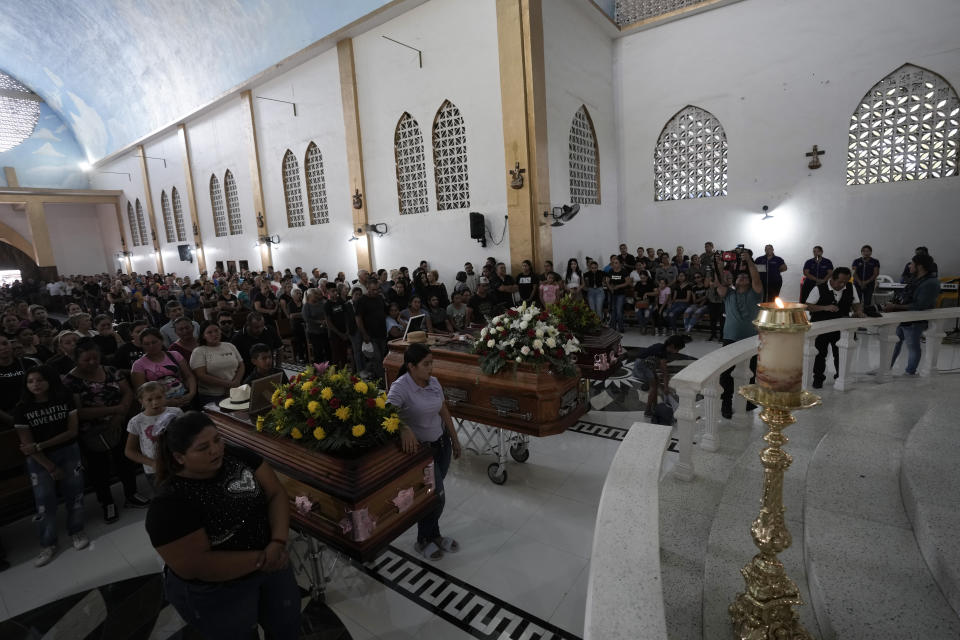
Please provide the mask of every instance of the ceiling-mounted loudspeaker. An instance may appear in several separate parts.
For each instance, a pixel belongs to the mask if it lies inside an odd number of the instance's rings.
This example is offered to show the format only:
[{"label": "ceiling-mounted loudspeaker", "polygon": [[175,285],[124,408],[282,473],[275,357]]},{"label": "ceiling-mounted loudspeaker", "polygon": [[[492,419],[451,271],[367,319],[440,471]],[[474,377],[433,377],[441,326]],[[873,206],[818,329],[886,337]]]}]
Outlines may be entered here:
[{"label": "ceiling-mounted loudspeaker", "polygon": [[477,240],[481,243],[482,247],[486,247],[486,236],[485,219],[483,214],[478,212],[469,212],[470,235],[471,239]]}]

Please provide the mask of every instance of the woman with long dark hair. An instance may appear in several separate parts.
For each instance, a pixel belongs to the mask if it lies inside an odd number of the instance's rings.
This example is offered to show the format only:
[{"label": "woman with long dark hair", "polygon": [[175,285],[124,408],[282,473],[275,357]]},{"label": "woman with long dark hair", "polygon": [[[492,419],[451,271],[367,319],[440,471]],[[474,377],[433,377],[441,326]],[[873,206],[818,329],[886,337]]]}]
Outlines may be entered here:
[{"label": "woman with long dark hair", "polygon": [[179,352],[164,350],[162,333],[156,327],[148,327],[139,334],[140,345],[145,354],[133,363],[130,374],[134,392],[146,382],[155,381],[162,383],[166,390],[167,405],[184,409],[192,406],[197,390],[197,383],[189,364]]},{"label": "woman with long dark hair", "polygon": [[59,485],[67,512],[67,531],[76,550],[88,547],[88,539],[84,532],[84,515],[83,500],[84,478],[80,451],[77,441],[79,423],[74,399],[61,382],[58,374],[51,367],[36,366],[26,370],[26,383],[21,400],[13,410],[14,422],[21,443],[20,450],[27,458],[27,468],[31,477],[37,512],[33,519],[42,549],[33,562],[38,567],[48,564],[56,553],[58,536],[56,522]]},{"label": "woman with long dark hair", "polygon": [[578,262],[576,258],[569,259],[564,279],[564,284],[567,291],[574,297],[579,297],[582,284],[583,275]]},{"label": "woman with long dark hair", "polygon": [[230,389],[240,385],[243,379],[244,365],[240,353],[232,343],[221,341],[221,332],[217,323],[205,322],[200,328],[200,345],[192,353],[189,364],[197,380],[200,407],[211,401],[218,401],[228,394]]},{"label": "woman with long dark hair", "polygon": [[147,514],[145,525],[152,544],[165,562],[164,577],[165,596],[184,620],[210,640],[256,637],[257,627],[262,626],[268,637],[278,640],[294,640],[299,637],[301,595],[288,559],[289,511],[288,496],[271,467],[257,455],[248,451],[227,449],[215,425],[206,415],[194,411],[172,420],[158,438],[155,465],[159,491]]},{"label": "woman with long dark hair", "polygon": [[401,432],[402,449],[407,453],[414,453],[420,445],[429,447],[433,453],[436,494],[438,498],[436,508],[418,522],[417,551],[433,561],[442,558],[445,552],[454,553],[459,550],[459,544],[451,538],[441,536],[439,524],[445,502],[443,482],[452,458],[460,458],[461,446],[450,413],[446,405],[442,388],[438,380],[432,376],[433,356],[428,347],[420,343],[408,345],[398,377],[390,386],[387,401],[397,407],[400,416],[406,425]]}]

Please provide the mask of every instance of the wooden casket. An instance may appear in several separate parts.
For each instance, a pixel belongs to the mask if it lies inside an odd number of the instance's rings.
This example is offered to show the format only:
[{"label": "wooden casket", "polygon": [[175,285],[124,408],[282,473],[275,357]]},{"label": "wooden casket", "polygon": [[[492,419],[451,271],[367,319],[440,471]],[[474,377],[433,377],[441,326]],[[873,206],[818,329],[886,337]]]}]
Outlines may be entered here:
[{"label": "wooden casket", "polygon": [[[414,454],[403,454],[398,442],[391,442],[381,447],[364,451],[353,457],[342,458],[310,450],[287,439],[276,438],[256,431],[245,412],[225,412],[211,405],[206,410],[228,443],[256,452],[271,464],[290,497],[292,526],[315,537],[348,556],[364,562],[373,558],[392,541],[434,508],[436,497],[433,487],[433,458],[429,448],[422,447]],[[313,505],[307,510],[307,501]]]},{"label": "wooden casket", "polygon": [[[431,350],[434,355],[433,374],[443,387],[449,410],[454,417],[503,428],[536,437],[560,434],[575,423],[587,410],[587,384],[579,377],[561,377],[550,372],[544,367],[539,368],[526,364],[517,365],[516,369],[509,366],[496,375],[487,375],[481,372],[477,355],[470,352],[473,340],[463,342],[432,336]],[[389,351],[384,364],[388,384],[397,378],[408,343],[400,339],[389,342]]]},{"label": "wooden casket", "polygon": [[577,358],[577,365],[583,377],[594,380],[604,380],[619,369],[624,352],[621,346],[621,333],[604,326],[597,334],[588,334],[577,336],[581,344],[581,350]]}]

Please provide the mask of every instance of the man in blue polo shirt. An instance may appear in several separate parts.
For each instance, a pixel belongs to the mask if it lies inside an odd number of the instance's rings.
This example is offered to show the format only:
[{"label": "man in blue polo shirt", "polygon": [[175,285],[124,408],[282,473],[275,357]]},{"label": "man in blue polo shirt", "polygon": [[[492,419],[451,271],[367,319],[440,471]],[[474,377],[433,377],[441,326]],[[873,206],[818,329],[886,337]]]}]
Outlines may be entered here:
[{"label": "man in blue polo shirt", "polygon": [[802,282],[801,289],[800,301],[805,300],[813,288],[828,281],[832,273],[833,267],[832,261],[823,257],[823,248],[818,245],[813,247],[813,258],[807,260],[803,266],[803,274],[804,278]]},{"label": "man in blue polo shirt", "polygon": [[782,258],[775,255],[773,245],[767,244],[764,249],[765,253],[756,259],[755,263],[760,274],[764,290],[763,297],[763,302],[770,302],[779,296],[782,286],[783,280],[781,274],[787,270],[787,266]]}]

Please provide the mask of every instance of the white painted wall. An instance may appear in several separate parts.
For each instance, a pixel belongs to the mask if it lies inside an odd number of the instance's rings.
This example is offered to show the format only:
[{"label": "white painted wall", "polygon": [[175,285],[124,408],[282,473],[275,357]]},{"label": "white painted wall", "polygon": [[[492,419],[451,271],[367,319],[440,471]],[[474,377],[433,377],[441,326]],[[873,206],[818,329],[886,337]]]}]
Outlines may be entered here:
[{"label": "white painted wall", "polygon": [[[345,136],[336,48],[329,50],[254,90],[254,95],[296,103],[296,117],[290,104],[259,99],[254,102],[267,222],[271,235],[280,235],[280,244],[273,246],[274,266],[280,269],[301,266],[308,272],[314,267],[334,274],[341,269],[348,273],[356,270],[355,248],[347,242],[352,230],[351,188],[346,165]],[[311,225],[305,173],[305,155],[309,142],[314,142],[322,153],[330,223]],[[289,148],[300,165],[300,186],[306,227],[288,227],[282,167],[283,156]]]},{"label": "white painted wall", "polygon": [[578,0],[552,0],[543,4],[543,16],[550,186],[551,201],[555,206],[570,203],[569,156],[569,135],[574,113],[584,104],[592,119],[597,137],[599,156],[601,201],[599,205],[582,205],[578,216],[561,228],[553,228],[553,254],[556,270],[562,274],[569,258],[576,258],[585,272],[584,256],[591,256],[605,266],[607,256],[617,252],[623,230],[618,217],[618,139],[615,128],[613,69],[613,42],[597,22],[596,9]]},{"label": "white painted wall", "polygon": [[[928,245],[943,275],[960,272],[960,259],[953,249],[960,231],[955,205],[960,194],[960,178],[854,187],[844,185],[848,121],[862,96],[880,79],[906,62],[929,68],[960,88],[960,51],[957,47],[956,25],[960,24],[960,4],[952,0],[922,0],[878,5],[870,0],[807,0],[753,0],[734,4],[622,38],[615,46],[615,83],[617,87],[621,167],[620,212],[630,247],[655,245],[670,250],[678,243],[698,252],[708,238],[727,249],[741,242],[761,250],[764,243],[772,243],[791,269],[785,275],[784,293],[790,298],[799,294],[800,269],[814,244],[821,244],[833,262],[849,265],[864,243],[872,244],[883,273],[898,274],[918,244]],[[669,118],[689,103],[709,110],[723,123],[729,143],[729,193],[728,197],[654,203],[653,152],[659,132]],[[814,143],[826,151],[821,170],[809,171],[804,155]],[[760,208],[769,205],[775,218],[761,223]]]},{"label": "white painted wall", "polygon": [[93,246],[77,242],[77,238],[88,234],[95,238],[101,238],[100,216],[96,205],[80,204],[53,204],[47,203],[44,207],[54,258],[59,274],[92,274],[115,270],[112,260],[108,259],[108,251],[104,243],[100,242]]},{"label": "white painted wall", "polygon": [[25,211],[17,211],[12,204],[0,203],[0,221],[8,225],[23,236],[29,242],[31,242],[32,234],[31,234]]},{"label": "white painted wall", "polygon": [[[489,242],[486,250],[469,237],[469,211],[483,212],[496,240],[503,234],[506,210],[506,188],[495,3],[491,1],[465,0],[433,0],[361,35],[354,42],[369,219],[371,223],[387,223],[390,233],[382,238],[374,238],[374,267],[391,269],[404,265],[413,269],[420,260],[428,257],[449,289],[466,259],[479,265],[489,254],[509,264],[509,238],[507,233],[498,247]],[[432,126],[436,112],[446,98],[459,107],[466,126],[471,203],[469,209],[437,211],[431,139]],[[417,120],[423,133],[430,209],[424,214],[399,215],[394,148],[394,133],[397,122],[405,111]],[[418,68],[417,53],[382,38],[386,35],[423,51],[423,68]]]}]

